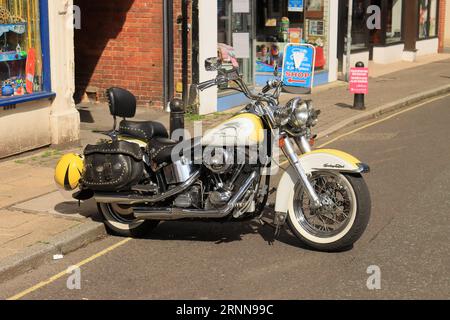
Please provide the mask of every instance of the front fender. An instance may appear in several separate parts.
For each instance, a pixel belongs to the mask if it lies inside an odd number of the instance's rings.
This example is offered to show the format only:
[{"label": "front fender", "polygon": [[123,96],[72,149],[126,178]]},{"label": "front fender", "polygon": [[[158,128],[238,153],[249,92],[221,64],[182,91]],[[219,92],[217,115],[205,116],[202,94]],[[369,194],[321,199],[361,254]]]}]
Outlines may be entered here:
[{"label": "front fender", "polygon": [[[303,155],[299,156],[301,165],[307,174],[317,171],[336,171],[344,173],[366,173],[370,171],[370,167],[351,155],[338,150],[328,149],[319,149]],[[292,194],[299,179],[298,175],[292,166],[289,166],[282,176],[277,189],[275,208],[275,212],[288,212],[289,204],[292,198]]]}]

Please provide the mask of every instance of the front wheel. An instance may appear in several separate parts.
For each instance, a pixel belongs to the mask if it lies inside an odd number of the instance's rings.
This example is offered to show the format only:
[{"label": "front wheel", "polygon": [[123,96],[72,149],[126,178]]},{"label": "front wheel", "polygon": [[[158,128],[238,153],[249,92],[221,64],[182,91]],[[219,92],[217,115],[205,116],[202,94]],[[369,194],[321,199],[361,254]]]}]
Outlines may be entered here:
[{"label": "front wheel", "polygon": [[310,180],[323,204],[320,209],[312,209],[308,195],[300,180],[291,195],[288,217],[288,223],[292,231],[302,242],[315,249],[322,251],[339,251],[349,248],[361,237],[369,222],[371,207],[371,201],[369,191],[365,182],[361,175],[349,174],[343,174],[335,172],[318,172],[312,174]]},{"label": "front wheel", "polygon": [[154,221],[150,220],[146,221],[140,220],[135,220],[133,210],[128,206],[117,204],[112,204],[98,203],[97,206],[104,219],[104,223],[109,232],[115,235],[126,237],[141,237],[157,227],[160,221]]}]

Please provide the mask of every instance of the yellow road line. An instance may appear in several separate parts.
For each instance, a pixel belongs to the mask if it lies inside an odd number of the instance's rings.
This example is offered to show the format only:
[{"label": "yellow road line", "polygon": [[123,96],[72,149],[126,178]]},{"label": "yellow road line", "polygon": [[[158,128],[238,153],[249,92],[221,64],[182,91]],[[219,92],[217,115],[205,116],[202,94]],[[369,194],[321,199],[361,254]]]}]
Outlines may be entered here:
[{"label": "yellow road line", "polygon": [[[65,270],[51,277],[47,280],[41,282],[36,285],[17,294],[7,299],[8,300],[16,300],[20,299],[29,294],[43,287],[48,285],[61,278],[67,275],[67,271]],[[101,251],[82,261],[73,266],[80,268],[84,265],[89,263],[98,258],[114,250],[132,240],[132,238],[127,238]]]},{"label": "yellow road line", "polygon": [[[342,134],[335,138],[323,144],[318,146],[317,149],[320,149],[325,147],[345,137],[365,129],[386,121],[401,114],[405,113],[424,106],[433,102],[447,97],[450,96],[450,94],[446,94],[446,95],[435,98],[432,99],[414,106],[395,113],[387,117],[367,124],[344,134]],[[284,165],[288,163],[288,161],[284,161],[284,162],[280,164],[280,166]]]}]

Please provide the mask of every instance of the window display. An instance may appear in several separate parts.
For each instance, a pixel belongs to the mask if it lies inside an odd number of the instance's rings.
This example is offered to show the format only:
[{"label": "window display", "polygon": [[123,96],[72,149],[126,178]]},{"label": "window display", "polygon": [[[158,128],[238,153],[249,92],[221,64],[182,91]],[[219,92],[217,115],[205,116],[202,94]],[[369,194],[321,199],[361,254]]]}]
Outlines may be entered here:
[{"label": "window display", "polygon": [[236,2],[243,5],[244,1],[247,9],[247,1],[218,0],[218,41],[222,47],[226,45],[233,47],[235,59],[246,82],[251,85],[264,85],[272,77],[276,65],[281,71],[285,47],[290,43],[308,43],[316,47],[316,58],[315,71],[326,73],[327,69],[326,49],[327,45],[327,28],[328,18],[325,14],[325,7],[329,2],[325,0],[253,0],[249,1],[250,13],[235,13]]},{"label": "window display", "polygon": [[308,0],[307,3],[307,10],[310,11],[323,11],[323,0]]},{"label": "window display", "polygon": [[431,0],[430,5],[430,18],[429,27],[430,25],[429,35],[430,37],[434,37],[437,36],[437,11],[438,7],[437,0]]},{"label": "window display", "polygon": [[256,72],[269,73],[274,73],[274,66],[277,65],[280,70],[283,63],[283,55],[284,49],[288,42],[278,42],[280,43],[272,42],[257,42],[256,51]]},{"label": "window display", "polygon": [[303,0],[289,0],[288,5],[288,11],[291,12],[303,12],[304,10],[304,4]]},{"label": "window display", "polygon": [[419,39],[425,39],[431,37],[437,37],[437,20],[438,12],[437,14],[438,6],[438,0],[419,0]]},{"label": "window display", "polygon": [[289,42],[298,43],[302,42],[304,38],[304,6],[305,4],[303,0],[261,0],[256,8],[256,17],[257,21],[256,30],[256,71],[259,75],[263,74],[270,75],[273,73],[275,64],[281,69],[284,49]]},{"label": "window display", "polygon": [[323,17],[323,8],[324,10],[323,4],[323,0],[307,0],[306,3],[306,13],[307,11],[306,18],[322,19]]},{"label": "window display", "polygon": [[[266,76],[273,73],[276,63],[280,69],[283,62],[283,55],[284,49],[288,43],[308,43],[312,45],[316,48],[316,59],[315,70],[319,71],[326,68],[326,62],[324,48],[327,36],[325,27],[326,23],[324,19],[324,0],[294,0],[278,1],[262,0],[258,5],[256,9],[257,23],[256,33],[257,37],[256,48],[256,72]],[[269,25],[266,21],[273,21],[277,21]],[[276,3],[275,7],[272,5]]]},{"label": "window display", "polygon": [[13,96],[20,96],[41,91],[42,77],[42,60],[40,36],[39,0],[0,0],[0,70],[1,100]]},{"label": "window display", "polygon": [[324,22],[321,20],[309,20],[309,35],[312,36],[324,36]]},{"label": "window display", "polygon": [[419,3],[419,38],[427,38],[428,36],[428,29],[429,31],[428,24],[429,18],[428,14],[428,10],[429,0],[420,0]]}]

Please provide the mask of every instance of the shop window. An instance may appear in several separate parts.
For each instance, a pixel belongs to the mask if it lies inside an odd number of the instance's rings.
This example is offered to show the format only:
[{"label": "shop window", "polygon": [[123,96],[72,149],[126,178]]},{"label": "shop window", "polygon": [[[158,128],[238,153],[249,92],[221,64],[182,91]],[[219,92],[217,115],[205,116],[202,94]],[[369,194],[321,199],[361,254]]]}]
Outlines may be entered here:
[{"label": "shop window", "polygon": [[437,15],[438,15],[437,11],[438,9],[437,0],[419,0],[419,39],[425,39],[431,37],[437,37]]},{"label": "shop window", "polygon": [[39,92],[43,90],[43,67],[41,45],[40,14],[39,16],[40,9],[39,0],[0,0],[0,69],[1,99],[6,99],[16,96],[25,96],[34,93]]},{"label": "shop window", "polygon": [[353,6],[352,27],[352,50],[364,49],[367,48],[368,43],[367,42],[367,36],[366,15],[366,0],[354,0]]},{"label": "shop window", "polygon": [[403,4],[403,0],[387,0],[387,10],[386,33],[386,42],[387,44],[401,41],[402,37],[402,20]]},{"label": "shop window", "polygon": [[305,6],[306,2],[302,0],[258,0],[256,8],[256,18],[258,22],[256,26],[256,70],[257,75],[272,76],[276,64],[280,69],[283,61],[283,54],[285,46],[289,43],[299,43],[304,42],[306,37],[305,22]]},{"label": "shop window", "polygon": [[430,5],[430,18],[429,27],[430,25],[429,36],[432,37],[436,37],[437,35],[437,8],[438,10],[437,0],[431,0]]}]

